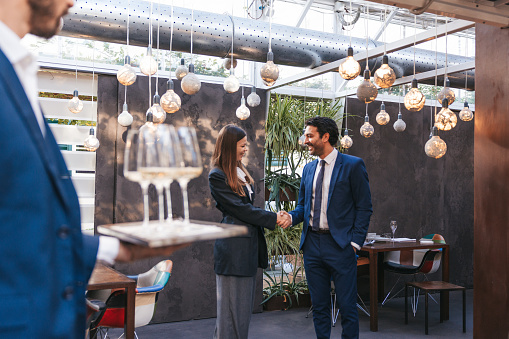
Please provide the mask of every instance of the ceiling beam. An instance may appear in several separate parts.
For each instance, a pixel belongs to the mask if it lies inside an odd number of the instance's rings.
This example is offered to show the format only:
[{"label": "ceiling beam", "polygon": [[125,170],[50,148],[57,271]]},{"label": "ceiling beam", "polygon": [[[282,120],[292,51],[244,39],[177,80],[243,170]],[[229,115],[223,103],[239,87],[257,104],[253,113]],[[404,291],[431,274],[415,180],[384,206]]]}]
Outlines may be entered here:
[{"label": "ceiling beam", "polygon": [[[447,72],[447,74],[457,73],[470,70],[475,69],[475,61],[471,61],[473,62],[469,62],[452,66],[445,67],[437,70],[437,71],[434,70],[416,74],[415,77],[418,81],[433,78],[436,76],[441,77]],[[411,83],[415,76],[408,76],[401,78],[397,79],[392,86],[397,86],[409,83]],[[335,97],[338,98],[355,95],[357,91],[357,88],[341,91],[340,93],[336,93]]]},{"label": "ceiling beam", "polygon": [[[267,88],[270,90],[307,79],[329,72],[339,67],[339,65],[346,59],[341,59],[286,78],[278,82],[273,87]],[[456,20],[451,23],[445,24],[438,27],[436,33],[438,37],[444,36],[446,32],[450,34],[470,28],[474,26],[474,23],[462,20]],[[414,43],[414,36],[409,36],[409,37],[390,43],[386,45],[386,52],[389,53],[397,51],[412,46]],[[416,45],[417,44],[435,39],[435,30],[428,30],[415,36]],[[384,54],[384,45],[368,50],[368,58],[373,58],[381,56]],[[354,54],[354,59],[358,61],[361,60],[366,59],[366,52]]]},{"label": "ceiling beam", "polygon": [[393,10],[388,16],[386,19],[386,20],[381,26],[377,32],[371,39],[375,41],[379,40],[380,36],[382,35],[386,28],[394,17],[397,12],[397,10]]},{"label": "ceiling beam", "polygon": [[305,4],[297,22],[295,26],[296,27],[300,27],[312,4],[313,4],[314,0],[307,0],[306,4]]},{"label": "ceiling beam", "polygon": [[[457,0],[435,0],[425,12],[476,22],[479,23],[487,24],[499,27],[509,27],[509,8],[503,8],[509,6],[500,6],[508,1],[496,1],[496,8],[491,0],[484,3],[477,3],[473,1]],[[421,0],[369,0],[372,2],[409,9],[416,9],[421,7],[425,1]]]}]

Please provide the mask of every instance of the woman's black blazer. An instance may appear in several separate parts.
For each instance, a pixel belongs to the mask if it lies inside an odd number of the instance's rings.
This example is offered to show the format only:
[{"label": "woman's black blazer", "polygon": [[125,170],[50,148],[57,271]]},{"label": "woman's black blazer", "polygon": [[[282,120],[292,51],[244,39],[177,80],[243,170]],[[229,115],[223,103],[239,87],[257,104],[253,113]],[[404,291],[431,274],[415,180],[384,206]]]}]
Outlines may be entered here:
[{"label": "woman's black blazer", "polygon": [[[267,247],[264,235],[264,228],[273,229],[275,228],[277,217],[276,213],[264,210],[260,208],[254,207],[248,193],[245,187],[246,196],[242,197],[235,193],[227,183],[226,175],[220,168],[213,168],[209,174],[209,184],[212,196],[216,202],[216,207],[224,214],[221,223],[244,225],[248,227],[248,234],[240,237],[221,239],[216,240],[214,248],[214,269],[216,274],[224,275],[243,276],[255,276],[258,267],[265,268],[268,266],[268,260]],[[254,201],[254,193],[252,198]]]}]

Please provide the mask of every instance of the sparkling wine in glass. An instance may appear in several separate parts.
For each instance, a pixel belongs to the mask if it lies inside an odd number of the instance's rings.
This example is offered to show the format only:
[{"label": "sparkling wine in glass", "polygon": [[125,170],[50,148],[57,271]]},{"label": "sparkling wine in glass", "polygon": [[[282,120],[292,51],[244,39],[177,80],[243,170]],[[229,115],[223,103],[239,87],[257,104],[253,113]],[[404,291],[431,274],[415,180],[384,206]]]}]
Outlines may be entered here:
[{"label": "sparkling wine in glass", "polygon": [[125,149],[124,154],[124,177],[129,180],[140,184],[143,196],[144,206],[144,211],[143,224],[148,224],[149,218],[148,194],[148,190],[150,182],[138,169],[139,136],[139,131],[135,130],[129,130],[127,136]]},{"label": "sparkling wine in glass", "polygon": [[397,228],[397,222],[393,220],[390,222],[390,226],[392,233],[392,240],[394,243],[395,236],[395,232]]},{"label": "sparkling wine in glass", "polygon": [[181,187],[183,196],[184,210],[184,222],[189,224],[189,207],[187,187],[190,180],[200,176],[203,170],[201,157],[198,141],[194,127],[181,127],[177,129],[177,134],[179,142],[179,147],[181,159],[181,164],[178,169],[176,179]]}]

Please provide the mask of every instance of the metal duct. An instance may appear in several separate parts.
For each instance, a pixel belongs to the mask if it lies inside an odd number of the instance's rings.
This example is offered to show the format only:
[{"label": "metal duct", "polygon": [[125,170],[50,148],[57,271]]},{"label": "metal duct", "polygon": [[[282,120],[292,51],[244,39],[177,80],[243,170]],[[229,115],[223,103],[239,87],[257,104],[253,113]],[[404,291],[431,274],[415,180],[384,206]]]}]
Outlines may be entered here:
[{"label": "metal duct", "polygon": [[[194,10],[193,53],[221,57],[225,57],[229,55],[233,30],[234,30],[234,57],[240,59],[265,62],[268,50],[269,24],[265,22],[233,17],[234,28],[229,14],[215,14]],[[346,57],[350,39],[345,36],[274,24],[272,24],[272,49],[274,53],[274,62],[278,64],[312,68]],[[78,0],[65,19],[61,35],[123,44],[126,40],[127,10],[127,0]],[[150,17],[150,2],[131,1],[130,12],[130,44],[147,47]],[[174,6],[174,26],[173,51],[190,52],[191,42],[191,10]],[[157,5],[153,9],[153,24],[154,37],[157,33],[157,18],[160,23],[160,48],[169,50],[171,14],[171,6],[161,5],[159,17]],[[409,48],[389,54],[389,63],[396,73],[397,77],[407,76],[413,74],[413,48]],[[435,53],[427,50],[416,49],[416,73],[435,70]],[[452,87],[464,88],[465,75],[462,73],[449,75]],[[356,52],[366,49],[365,39],[352,38],[352,46]],[[473,59],[455,55],[448,55],[449,65],[471,61]],[[445,67],[445,53],[438,53],[438,68]],[[381,64],[381,58],[369,60],[369,66],[373,70]],[[474,71],[470,71],[468,85],[471,90],[474,86]],[[370,49],[382,43],[370,41]],[[434,83],[434,79],[430,79],[428,83]],[[361,61],[361,68],[366,66]]]}]

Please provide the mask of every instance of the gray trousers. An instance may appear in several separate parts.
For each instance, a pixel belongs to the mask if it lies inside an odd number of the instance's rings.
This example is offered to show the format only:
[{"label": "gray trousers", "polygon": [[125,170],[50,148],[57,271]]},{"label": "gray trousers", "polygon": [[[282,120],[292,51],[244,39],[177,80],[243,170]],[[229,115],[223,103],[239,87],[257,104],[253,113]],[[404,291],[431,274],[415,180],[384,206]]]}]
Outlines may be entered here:
[{"label": "gray trousers", "polygon": [[254,304],[256,280],[256,275],[252,277],[245,277],[218,275],[216,273],[217,295],[217,316],[214,339],[248,339],[249,325]]}]

